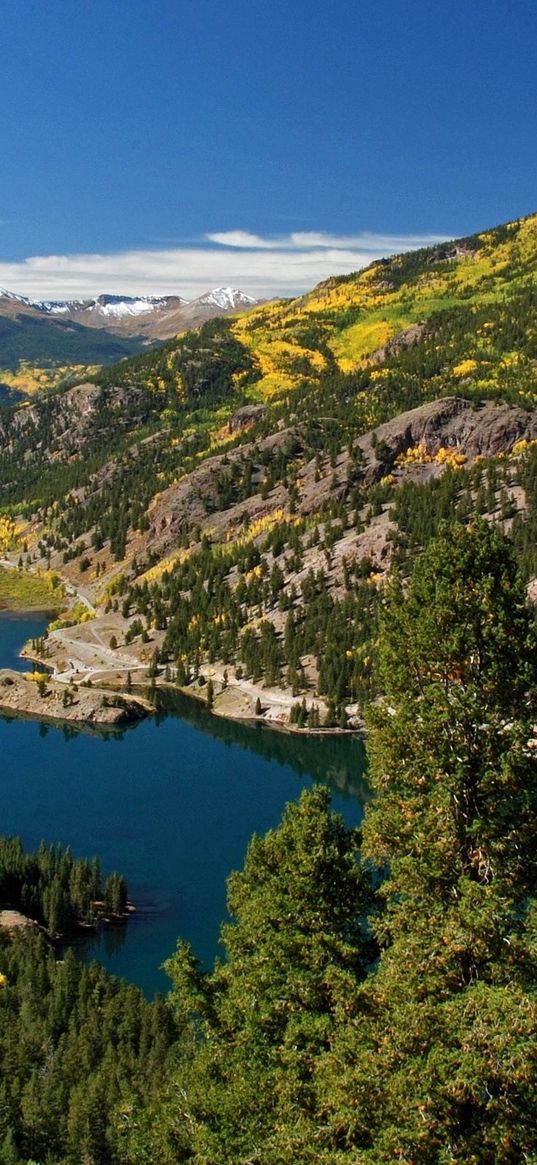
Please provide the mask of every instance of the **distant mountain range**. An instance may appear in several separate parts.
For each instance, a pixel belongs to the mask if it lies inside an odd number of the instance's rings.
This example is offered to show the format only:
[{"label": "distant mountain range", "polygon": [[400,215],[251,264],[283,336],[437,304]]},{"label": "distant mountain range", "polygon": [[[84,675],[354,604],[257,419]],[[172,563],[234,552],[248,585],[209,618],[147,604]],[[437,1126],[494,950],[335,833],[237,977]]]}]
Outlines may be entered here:
[{"label": "distant mountain range", "polygon": [[[135,296],[103,294],[93,298],[61,301],[34,300],[0,288],[0,321],[17,321],[17,358],[42,359],[43,352],[34,355],[35,342],[30,342],[30,350],[20,356],[25,341],[20,330],[32,321],[50,325],[55,329],[61,324],[65,336],[65,325],[76,325],[80,328],[89,328],[130,340],[125,354],[129,354],[151,341],[168,339],[211,318],[244,310],[261,302],[233,287],[219,287],[211,290],[190,302],[179,296]],[[95,342],[88,337],[89,354],[77,353],[81,361],[103,360],[103,351],[94,356]],[[13,356],[6,358],[1,342],[5,337],[6,329],[5,324],[0,330],[0,367],[9,367],[13,362]],[[62,333],[52,332],[51,358],[56,358],[58,346],[62,349]],[[117,359],[119,354],[116,343],[109,359]],[[46,350],[46,334],[40,328],[39,335]],[[83,343],[84,333],[76,335],[77,346]],[[66,351],[64,359],[72,359],[72,353]]]}]

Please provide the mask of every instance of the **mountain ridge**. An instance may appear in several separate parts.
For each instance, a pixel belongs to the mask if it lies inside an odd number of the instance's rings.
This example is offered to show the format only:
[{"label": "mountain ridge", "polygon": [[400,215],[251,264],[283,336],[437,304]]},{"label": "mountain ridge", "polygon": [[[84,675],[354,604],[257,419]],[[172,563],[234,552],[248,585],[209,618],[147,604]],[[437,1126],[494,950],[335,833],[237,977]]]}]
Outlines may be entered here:
[{"label": "mountain ridge", "polygon": [[21,314],[34,319],[52,318],[75,323],[90,328],[98,328],[123,336],[143,336],[145,340],[167,339],[188,328],[193,327],[218,314],[240,311],[263,302],[233,287],[215,287],[191,300],[178,295],[148,296],[135,296],[103,293],[97,296],[67,300],[39,300],[0,288],[0,315],[16,316]]}]

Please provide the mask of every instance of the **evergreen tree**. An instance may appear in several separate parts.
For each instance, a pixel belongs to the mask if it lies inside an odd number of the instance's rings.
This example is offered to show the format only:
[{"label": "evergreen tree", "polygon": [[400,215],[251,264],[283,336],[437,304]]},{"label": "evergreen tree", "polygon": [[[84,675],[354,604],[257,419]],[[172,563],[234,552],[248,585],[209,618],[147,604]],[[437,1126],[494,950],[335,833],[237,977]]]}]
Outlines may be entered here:
[{"label": "evergreen tree", "polygon": [[125,880],[119,873],[115,872],[108,877],[105,887],[105,902],[106,906],[113,914],[120,915],[124,914],[127,908],[127,888]]},{"label": "evergreen tree", "polygon": [[[357,831],[345,829],[342,820],[328,811],[328,792],[319,788],[304,792],[298,803],[287,806],[280,828],[250,842],[243,872],[232,875],[228,884],[231,922],[222,929],[228,959],[210,975],[200,975],[188,947],[182,943],[166,966],[175,984],[172,998],[178,1018],[184,1025],[191,1016],[195,1051],[186,1089],[187,1111],[182,1111],[193,1134],[194,1158],[216,1165],[254,1159],[272,1162],[314,1159],[306,1147],[317,1138],[311,1119],[316,1107],[316,1064],[330,1040],[341,993],[363,976],[367,954],[361,922],[370,899],[369,880],[356,861]],[[166,1117],[173,1124],[173,1109]]]},{"label": "evergreen tree", "polygon": [[370,713],[371,780],[376,793],[364,827],[364,852],[387,872],[382,887],[386,908],[374,927],[383,949],[379,966],[349,1004],[353,1020],[339,1029],[326,1065],[325,1088],[332,1127],[346,1143],[362,1150],[358,1160],[376,1165],[400,1160],[417,1165],[463,1162],[493,1165],[537,1160],[537,1080],[534,1069],[537,1040],[536,958],[537,800],[533,730],[536,691],[534,626],[508,543],[484,522],[472,529],[453,528],[433,542],[416,566],[406,595],[397,581],[389,594],[381,631],[380,674],[385,700]]}]

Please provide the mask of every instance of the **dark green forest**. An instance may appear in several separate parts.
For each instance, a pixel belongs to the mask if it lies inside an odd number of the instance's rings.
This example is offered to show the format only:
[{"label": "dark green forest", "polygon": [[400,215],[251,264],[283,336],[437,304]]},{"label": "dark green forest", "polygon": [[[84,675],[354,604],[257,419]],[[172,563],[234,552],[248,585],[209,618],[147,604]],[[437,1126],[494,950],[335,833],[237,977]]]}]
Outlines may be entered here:
[{"label": "dark green forest", "polygon": [[124,916],[127,908],[127,888],[124,878],[116,872],[103,879],[98,859],[74,859],[69,848],[58,845],[47,846],[43,841],[35,853],[25,852],[20,837],[0,837],[0,903],[5,907],[18,910],[44,926],[51,936],[63,935],[83,924],[92,925],[107,913],[120,917]]},{"label": "dark green forest", "polygon": [[109,1165],[134,1159],[124,1144],[129,1142],[133,1108],[142,1108],[165,1091],[168,1067],[177,1033],[169,1008],[162,1002],[149,1004],[138,989],[110,976],[96,962],[85,968],[70,952],[59,961],[41,935],[24,933],[11,938],[0,935],[0,1159],[4,1165],[20,1162]]},{"label": "dark green forest", "polygon": [[55,362],[79,364],[111,363],[139,351],[144,341],[139,337],[125,338],[113,335],[105,329],[89,328],[71,321],[32,318],[21,314],[13,319],[0,316],[0,340],[2,355],[2,367],[15,370],[22,360],[39,365],[49,366]]}]

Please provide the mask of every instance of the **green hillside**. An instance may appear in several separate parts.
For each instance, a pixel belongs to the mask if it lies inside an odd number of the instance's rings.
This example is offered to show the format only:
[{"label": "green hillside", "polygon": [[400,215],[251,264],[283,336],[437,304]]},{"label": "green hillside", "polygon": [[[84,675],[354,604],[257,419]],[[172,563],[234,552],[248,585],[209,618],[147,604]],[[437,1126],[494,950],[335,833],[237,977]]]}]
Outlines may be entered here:
[{"label": "green hillside", "polygon": [[[476,360],[479,368],[468,370],[479,389],[481,378],[493,382],[496,341],[493,321],[487,318],[487,305],[497,309],[505,301],[507,316],[516,317],[516,304],[524,305],[535,286],[537,251],[537,216],[531,216],[484,233],[376,262],[358,274],[333,277],[302,298],[263,305],[225,324],[230,333],[245,348],[254,363],[255,375],[248,377],[247,398],[266,401],[301,386],[305,376],[316,383],[335,373],[359,373],[376,353],[416,324],[434,322],[453,327],[454,332],[466,331],[466,342],[459,337],[461,353],[445,352],[443,391],[466,375],[459,367],[462,359]],[[144,355],[141,361],[128,361],[120,374],[122,381],[138,377],[182,388],[174,374],[176,352],[181,352],[181,341],[172,341],[161,351]],[[235,386],[246,388],[238,375]],[[501,336],[502,356],[506,354]],[[488,383],[487,393],[495,384]]]},{"label": "green hillside", "polygon": [[468,238],[379,261],[355,275],[330,279],[299,300],[259,308],[238,320],[233,326],[234,332],[258,358],[261,374],[257,390],[269,395],[295,385],[306,367],[310,375],[319,376],[331,366],[345,372],[358,371],[374,352],[413,324],[429,320],[436,312],[447,313],[454,308],[482,306],[533,286],[537,246],[537,216],[530,217]]},{"label": "green hillside", "polygon": [[[1,502],[28,525],[24,542],[30,562],[55,568],[91,588],[98,605],[123,612],[125,639],[136,647],[152,631],[155,675],[189,685],[199,674],[230,675],[293,694],[291,717],[299,725],[346,724],[348,704],[362,705],[375,686],[373,642],[383,578],[392,563],[409,564],[444,520],[482,515],[512,531],[527,578],[537,572],[537,556],[533,548],[537,367],[535,263],[537,220],[534,216],[470,238],[378,262],[356,275],[330,279],[299,300],[262,306],[233,320],[222,319],[100,372],[94,385],[46,394],[27,410],[0,410],[4,436],[0,460]],[[408,423],[400,430],[396,417],[410,410]]]},{"label": "green hillside", "polygon": [[25,312],[17,315],[0,315],[0,403],[13,403],[34,393],[94,373],[97,366],[113,363],[140,351],[145,345],[142,337],[119,337],[104,329],[89,328],[76,323],[55,318],[35,318]]},{"label": "green hillside", "polygon": [[66,364],[85,364],[110,363],[140,350],[143,342],[137,337],[123,338],[115,336],[103,329],[89,329],[73,322],[42,320],[20,315],[14,318],[0,317],[0,367],[15,370],[22,360],[39,366],[56,361]]}]

